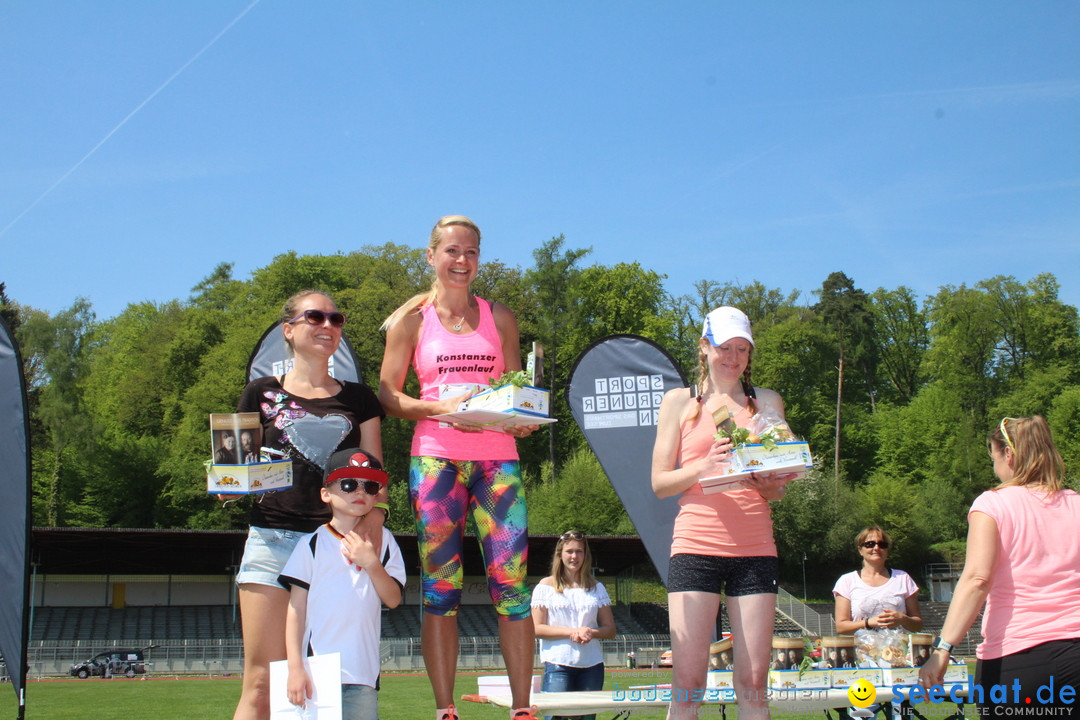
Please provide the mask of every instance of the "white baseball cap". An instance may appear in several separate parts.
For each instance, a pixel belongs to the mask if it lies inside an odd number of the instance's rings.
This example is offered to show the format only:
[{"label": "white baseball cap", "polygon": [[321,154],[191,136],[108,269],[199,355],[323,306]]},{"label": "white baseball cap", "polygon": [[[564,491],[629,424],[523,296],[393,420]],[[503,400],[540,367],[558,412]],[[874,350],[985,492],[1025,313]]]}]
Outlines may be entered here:
[{"label": "white baseball cap", "polygon": [[753,347],[754,345],[749,318],[737,308],[725,306],[714,309],[705,318],[702,334],[702,337],[707,338],[712,345],[717,346],[737,337],[745,338]]}]

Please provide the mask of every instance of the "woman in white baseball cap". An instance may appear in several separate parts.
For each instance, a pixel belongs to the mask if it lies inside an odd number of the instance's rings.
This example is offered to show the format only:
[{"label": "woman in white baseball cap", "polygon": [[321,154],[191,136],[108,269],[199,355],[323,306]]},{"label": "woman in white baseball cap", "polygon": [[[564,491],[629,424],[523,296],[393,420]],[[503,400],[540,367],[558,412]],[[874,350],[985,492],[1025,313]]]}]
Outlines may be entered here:
[{"label": "woman in white baseball cap", "polygon": [[661,405],[652,464],[652,487],[659,498],[680,495],[680,509],[675,524],[667,585],[674,670],[668,718],[697,717],[705,683],[710,641],[722,597],[726,595],[734,652],[734,684],[742,718],[768,717],[766,692],[778,574],[778,565],[769,502],[779,500],[794,474],[760,473],[733,490],[705,495],[699,480],[719,474],[731,451],[730,438],[714,439],[719,423],[749,428],[753,415],[767,410],[783,419],[784,403],[777,392],[752,386],[750,366],[755,346],[748,317],[735,307],[720,307],[707,314],[699,344],[699,382],[693,387],[668,391]]}]

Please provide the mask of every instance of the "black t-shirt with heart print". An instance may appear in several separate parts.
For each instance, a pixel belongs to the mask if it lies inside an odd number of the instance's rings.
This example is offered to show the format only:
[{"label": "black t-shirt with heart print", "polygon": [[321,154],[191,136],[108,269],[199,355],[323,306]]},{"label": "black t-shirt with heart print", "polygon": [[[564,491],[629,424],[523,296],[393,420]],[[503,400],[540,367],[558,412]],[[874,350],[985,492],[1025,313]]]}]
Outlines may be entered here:
[{"label": "black t-shirt with heart print", "polygon": [[281,450],[293,460],[293,486],[285,490],[268,492],[254,497],[249,520],[251,526],[311,532],[330,518],[329,509],[320,497],[324,468],[331,455],[339,449],[359,446],[361,438],[360,425],[371,418],[386,417],[378,400],[369,386],[343,381],[341,392],[330,398],[303,398],[284,391],[279,377],[263,377],[247,384],[238,405],[237,412],[259,412],[262,423],[264,446]]}]

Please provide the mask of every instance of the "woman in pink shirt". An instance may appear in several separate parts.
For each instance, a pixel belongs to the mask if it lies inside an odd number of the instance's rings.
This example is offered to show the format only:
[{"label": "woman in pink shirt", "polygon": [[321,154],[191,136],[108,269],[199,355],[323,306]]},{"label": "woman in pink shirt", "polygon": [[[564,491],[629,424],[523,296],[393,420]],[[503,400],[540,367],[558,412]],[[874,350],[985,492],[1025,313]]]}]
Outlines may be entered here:
[{"label": "woman in pink shirt", "polygon": [[[1063,487],[1065,469],[1044,417],[1005,418],[989,436],[987,445],[999,486],[978,496],[970,509],[966,561],[933,653],[920,670],[920,681],[926,688],[940,683],[953,645],[961,642],[985,603],[982,625],[983,642],[977,647],[976,686],[982,689],[973,700],[983,707],[991,704],[1031,710],[1037,706],[1071,708],[1080,700],[1076,692],[1080,675],[1080,495]],[[1001,694],[991,697],[992,686],[1005,686],[1004,702],[998,702]],[[1072,695],[1063,698],[1062,688],[1072,688]]]},{"label": "woman in pink shirt", "polygon": [[[514,438],[529,435],[537,426],[510,427],[504,432],[431,420],[430,416],[455,412],[460,402],[505,372],[521,370],[518,325],[510,308],[475,297],[469,288],[479,269],[480,229],[466,216],[442,217],[432,231],[426,257],[434,272],[433,288],[406,301],[382,325],[388,334],[380,378],[379,398],[387,414],[417,421],[412,446],[409,488],[416,521],[421,559],[423,603],[422,651],[436,701],[436,720],[459,720],[453,702],[458,653],[457,613],[462,591],[462,549],[467,515],[472,514],[487,567],[489,590],[499,616],[500,644],[508,671],[515,709],[510,716],[516,720],[529,720],[534,717],[528,706],[534,655],[534,631],[526,577],[528,541],[525,500]],[[410,364],[420,383],[420,398],[410,397],[403,389]]]},{"label": "woman in pink shirt", "polygon": [[680,510],[675,523],[667,585],[674,670],[668,718],[697,717],[706,679],[710,645],[722,596],[726,595],[734,648],[734,684],[741,717],[758,718],[768,716],[766,689],[777,588],[778,566],[769,502],[780,499],[794,474],[759,473],[734,490],[705,495],[699,479],[718,474],[731,453],[731,439],[716,440],[715,412],[726,410],[736,426],[749,427],[754,414],[768,411],[783,420],[784,404],[777,392],[752,386],[750,366],[754,347],[749,318],[735,307],[720,307],[707,314],[699,347],[700,380],[696,387],[670,390],[661,403],[652,463],[652,488],[659,498],[680,495]]}]

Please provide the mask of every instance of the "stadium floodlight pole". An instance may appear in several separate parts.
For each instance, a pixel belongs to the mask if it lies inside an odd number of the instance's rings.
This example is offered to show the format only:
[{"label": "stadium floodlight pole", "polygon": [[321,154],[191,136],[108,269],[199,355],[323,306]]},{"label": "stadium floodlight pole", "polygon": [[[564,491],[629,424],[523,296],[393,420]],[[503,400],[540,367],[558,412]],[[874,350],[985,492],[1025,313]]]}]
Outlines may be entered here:
[{"label": "stadium floodlight pole", "polygon": [[803,598],[804,604],[807,600],[806,568],[805,565],[807,558],[806,552],[803,552],[802,559],[802,565],[803,583],[804,589]]}]

